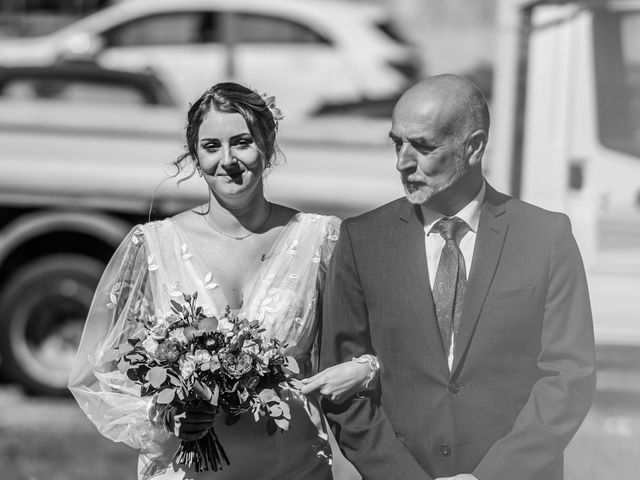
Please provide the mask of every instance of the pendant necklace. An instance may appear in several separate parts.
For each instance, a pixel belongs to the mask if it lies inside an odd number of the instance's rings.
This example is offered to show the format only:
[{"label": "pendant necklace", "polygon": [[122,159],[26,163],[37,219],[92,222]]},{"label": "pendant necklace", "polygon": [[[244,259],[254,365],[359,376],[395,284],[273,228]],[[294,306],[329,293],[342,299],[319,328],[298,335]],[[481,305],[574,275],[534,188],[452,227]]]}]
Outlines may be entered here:
[{"label": "pendant necklace", "polygon": [[[245,234],[236,236],[228,233],[216,227],[211,221],[208,214],[204,214],[205,221],[209,227],[218,233],[226,237],[231,238],[237,240],[242,240],[247,238],[255,234],[257,232],[249,232]],[[268,204],[269,212],[264,222],[259,226],[258,230],[265,226],[269,221],[271,217],[272,211],[272,205],[270,201]]]}]

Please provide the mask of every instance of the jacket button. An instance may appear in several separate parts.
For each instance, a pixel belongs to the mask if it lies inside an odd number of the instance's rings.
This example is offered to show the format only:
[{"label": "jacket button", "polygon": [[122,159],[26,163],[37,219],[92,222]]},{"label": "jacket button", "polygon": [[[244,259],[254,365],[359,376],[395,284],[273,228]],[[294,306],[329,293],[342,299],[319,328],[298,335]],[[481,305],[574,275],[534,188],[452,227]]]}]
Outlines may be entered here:
[{"label": "jacket button", "polygon": [[451,393],[456,394],[460,391],[460,388],[456,383],[452,382],[450,384],[449,382],[448,388]]},{"label": "jacket button", "polygon": [[451,455],[451,448],[447,445],[446,444],[440,446],[440,452],[442,456],[447,457]]}]

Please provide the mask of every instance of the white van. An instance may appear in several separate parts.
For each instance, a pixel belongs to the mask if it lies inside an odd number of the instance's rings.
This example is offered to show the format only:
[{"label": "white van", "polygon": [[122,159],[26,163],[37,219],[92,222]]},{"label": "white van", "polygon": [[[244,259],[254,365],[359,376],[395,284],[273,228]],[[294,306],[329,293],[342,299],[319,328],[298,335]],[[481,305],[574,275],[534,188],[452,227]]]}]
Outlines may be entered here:
[{"label": "white van", "polygon": [[495,186],[534,204],[569,215],[585,261],[592,301],[596,338],[599,345],[640,345],[640,48],[640,1],[599,0],[594,2],[502,0],[499,5],[497,58],[494,84],[495,100],[491,138],[492,153],[487,163],[489,177]]}]

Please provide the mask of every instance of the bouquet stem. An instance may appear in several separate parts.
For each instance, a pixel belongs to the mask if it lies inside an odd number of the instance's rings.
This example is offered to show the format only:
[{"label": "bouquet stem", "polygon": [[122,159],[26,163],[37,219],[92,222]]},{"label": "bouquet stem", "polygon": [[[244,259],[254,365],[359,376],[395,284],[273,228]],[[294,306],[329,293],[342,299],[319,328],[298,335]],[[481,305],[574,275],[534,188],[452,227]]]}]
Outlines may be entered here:
[{"label": "bouquet stem", "polygon": [[173,458],[178,463],[189,467],[193,467],[196,472],[211,471],[215,471],[222,470],[222,459],[226,462],[227,466],[231,464],[213,428],[211,428],[203,438],[193,441],[182,441]]}]

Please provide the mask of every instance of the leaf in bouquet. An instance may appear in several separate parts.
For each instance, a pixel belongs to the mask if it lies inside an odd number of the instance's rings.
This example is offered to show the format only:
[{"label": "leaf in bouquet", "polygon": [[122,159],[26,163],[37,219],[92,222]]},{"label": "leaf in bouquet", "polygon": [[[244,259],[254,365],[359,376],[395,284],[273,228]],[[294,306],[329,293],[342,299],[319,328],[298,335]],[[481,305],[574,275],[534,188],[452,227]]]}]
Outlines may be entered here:
[{"label": "leaf in bouquet", "polygon": [[273,402],[269,402],[268,411],[269,409],[269,416],[275,419],[283,417],[283,411],[280,403]]},{"label": "leaf in bouquet", "polygon": [[172,299],[171,298],[170,302],[172,309],[173,310],[177,313],[182,313],[184,309],[184,307],[179,303]]},{"label": "leaf in bouquet", "polygon": [[238,391],[238,396],[240,400],[242,403],[246,402],[249,397],[249,394],[247,390],[245,389],[241,389],[243,390]]},{"label": "leaf in bouquet", "polygon": [[159,392],[156,398],[156,403],[161,404],[168,404],[172,402],[174,400],[175,396],[175,392],[172,388],[168,388]]},{"label": "leaf in bouquet", "polygon": [[138,369],[133,368],[129,368],[126,372],[127,377],[131,380],[135,382],[139,382],[140,378],[139,374]]},{"label": "leaf in bouquet", "polygon": [[286,357],[286,361],[285,368],[286,368],[294,374],[299,374],[300,370],[297,362],[294,357],[288,356]]},{"label": "leaf in bouquet", "polygon": [[130,363],[135,364],[142,362],[145,360],[144,356],[139,353],[135,353],[127,355],[127,359]]},{"label": "leaf in bouquet", "polygon": [[127,342],[126,342],[119,345],[118,350],[119,351],[121,355],[123,355],[132,351],[133,351],[134,347],[131,343]]},{"label": "leaf in bouquet", "polygon": [[169,377],[171,384],[176,385],[174,386],[180,387],[182,386],[182,382],[180,378],[177,376],[173,375],[169,375]]},{"label": "leaf in bouquet", "polygon": [[110,349],[103,354],[102,359],[103,362],[106,363],[117,360],[121,357],[121,353],[120,353],[119,349]]},{"label": "leaf in bouquet", "polygon": [[284,401],[280,401],[280,407],[282,410],[282,417],[287,420],[290,420],[291,418],[290,408],[288,403]]},{"label": "leaf in bouquet", "polygon": [[217,318],[215,316],[211,317],[207,317],[201,320],[200,321],[198,326],[201,331],[208,332],[213,332],[217,331],[218,326],[219,322]]},{"label": "leaf in bouquet", "polygon": [[118,363],[118,369],[121,374],[127,374],[128,371],[131,367],[131,365],[124,359],[122,357]]},{"label": "leaf in bouquet", "polygon": [[265,404],[272,401],[278,401],[280,400],[278,396],[274,390],[269,388],[266,388],[261,391],[257,394],[260,398],[261,402]]},{"label": "leaf in bouquet", "polygon": [[214,384],[212,399],[211,397],[210,403],[216,407],[219,403],[220,392],[220,388],[218,384]]},{"label": "leaf in bouquet", "polygon": [[277,425],[274,420],[273,418],[269,418],[266,423],[266,428],[268,436],[274,436],[277,431]]},{"label": "leaf in bouquet", "polygon": [[277,426],[281,428],[282,430],[287,431],[289,427],[289,420],[288,420],[284,418],[275,418],[273,420]]},{"label": "leaf in bouquet", "polygon": [[149,370],[146,376],[147,379],[154,388],[158,388],[166,381],[167,377],[167,372],[165,368],[161,367],[154,367]]},{"label": "leaf in bouquet", "polygon": [[146,397],[151,395],[157,390],[148,383],[144,383],[146,384],[141,385],[141,389],[140,394],[142,397]]}]

